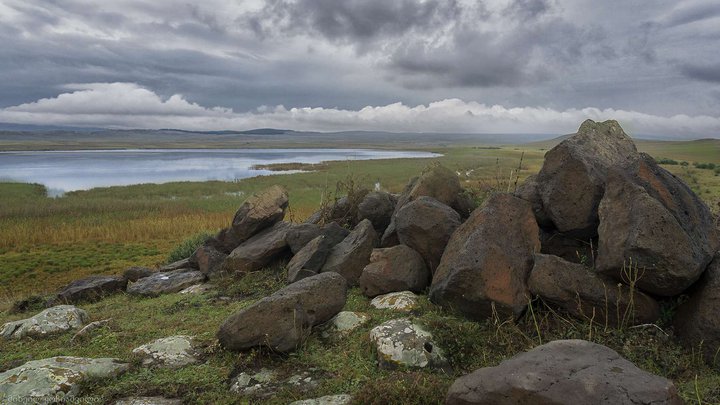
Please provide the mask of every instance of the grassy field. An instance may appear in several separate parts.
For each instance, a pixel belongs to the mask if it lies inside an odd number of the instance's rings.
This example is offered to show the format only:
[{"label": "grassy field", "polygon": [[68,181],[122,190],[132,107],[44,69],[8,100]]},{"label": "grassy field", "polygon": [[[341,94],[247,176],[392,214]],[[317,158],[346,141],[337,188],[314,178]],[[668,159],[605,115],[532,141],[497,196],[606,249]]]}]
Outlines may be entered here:
[{"label": "grassy field", "polygon": [[[71,333],[50,339],[0,343],[0,371],[30,360],[57,355],[116,357],[135,362],[132,371],[115,380],[93,382],[83,387],[83,395],[101,396],[103,402],[129,394],[181,397],[188,403],[242,403],[246,401],[228,392],[228,378],[237,371],[265,366],[290,370],[318,369],[321,385],[310,393],[290,389],[278,393],[269,403],[285,404],[293,400],[329,394],[353,393],[358,403],[440,403],[453,378],[479,367],[498,364],[502,359],[553,339],[582,338],[608,345],[644,369],[675,380],[688,403],[720,404],[720,373],[705,367],[696,352],[683,349],[656,327],[616,330],[571,320],[537,302],[533,304],[536,323],[527,317],[516,324],[494,319],[479,323],[467,321],[445,312],[423,300],[423,309],[413,315],[437,336],[437,344],[449,354],[453,370],[448,373],[403,370],[379,371],[367,334],[371,327],[398,315],[372,309],[356,289],[351,291],[346,309],[369,313],[373,320],[346,339],[325,341],[314,335],[295,353],[284,357],[258,350],[236,355],[218,349],[213,340],[218,326],[229,314],[282,287],[285,278],[283,267],[268,269],[222,285],[218,291],[198,296],[170,295],[152,299],[140,299],[120,294],[97,303],[81,305],[94,320],[113,318],[112,324],[84,343],[68,344]],[[165,262],[172,249],[190,236],[228,226],[234,212],[247,195],[273,184],[280,184],[289,189],[291,204],[288,220],[301,221],[318,207],[323,197],[334,194],[336,182],[351,179],[370,189],[378,182],[382,189],[397,192],[432,160],[423,159],[334,162],[315,172],[254,178],[235,182],[176,183],[104,188],[71,193],[59,199],[46,198],[43,186],[0,182],[0,311],[7,310],[13,301],[34,294],[48,294],[69,281],[92,273],[117,274],[132,265],[156,266]],[[510,189],[541,167],[543,147],[485,147],[431,148],[445,156],[433,159],[460,173],[463,184],[480,199],[488,189]],[[693,163],[720,163],[720,153],[706,153],[710,146],[685,143],[639,143],[639,147],[655,156],[689,163],[664,166],[687,181],[696,192],[717,211],[720,198],[720,178],[713,170],[696,168]],[[139,366],[130,353],[132,348],[156,338],[185,333],[199,337],[205,362],[175,371],[150,370]],[[665,316],[659,326],[670,333],[669,320],[673,302],[667,302]],[[0,323],[26,317],[31,313],[10,315],[2,313]],[[219,296],[232,296],[233,301],[218,300]]]}]

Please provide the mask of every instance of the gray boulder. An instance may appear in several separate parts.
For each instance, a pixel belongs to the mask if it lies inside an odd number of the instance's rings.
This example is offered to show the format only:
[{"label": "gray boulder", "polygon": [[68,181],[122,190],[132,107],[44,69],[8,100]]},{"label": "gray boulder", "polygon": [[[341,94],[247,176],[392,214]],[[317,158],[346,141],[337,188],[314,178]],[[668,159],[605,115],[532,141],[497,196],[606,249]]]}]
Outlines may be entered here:
[{"label": "gray boulder", "polygon": [[555,256],[536,254],[533,268],[528,281],[530,291],[547,301],[560,307],[578,318],[601,325],[630,325],[654,323],[660,317],[660,307],[657,301],[645,294],[628,286],[602,278],[591,269],[585,266],[569,262]]},{"label": "gray boulder", "polygon": [[227,349],[236,351],[245,350],[257,346],[266,346],[276,351],[287,352],[294,349],[309,335],[312,327],[326,322],[342,310],[346,300],[347,283],[343,277],[338,274],[331,272],[308,277],[292,284],[232,315],[221,326],[217,335],[221,345]]},{"label": "gray boulder", "polygon": [[378,243],[378,238],[370,220],[362,220],[356,227],[344,240],[333,247],[322,268],[321,272],[334,272],[342,275],[351,286],[356,285],[359,278],[364,268],[369,262],[371,253]]},{"label": "gray boulder", "polygon": [[260,270],[275,261],[283,259],[289,256],[290,252],[286,240],[286,236],[292,225],[286,222],[280,222],[254,236],[233,250],[223,262],[222,269],[224,273],[234,275],[241,275],[246,273]]},{"label": "gray boulder", "polygon": [[73,304],[85,301],[90,302],[99,300],[106,296],[124,290],[127,284],[127,280],[122,277],[112,276],[94,275],[85,278],[73,281],[58,292],[54,302],[58,303]]},{"label": "gray boulder", "polygon": [[[608,172],[613,169],[617,170],[629,166],[639,154],[631,138],[627,136],[616,121],[608,121],[597,123],[591,120],[585,120],[576,133],[546,153],[543,165],[536,178],[537,188],[541,201],[542,211],[538,212],[538,222],[545,222],[545,218],[549,219],[558,231],[583,239],[587,239],[595,236],[599,222],[598,213],[598,206],[603,195]],[[534,208],[538,209],[538,201],[532,201]]]},{"label": "gray boulder", "polygon": [[36,338],[40,338],[51,335],[62,333],[70,330],[82,328],[89,318],[86,312],[83,310],[71,305],[59,305],[47,309],[30,318],[6,323],[2,326],[0,334],[4,339],[21,339],[27,337]]},{"label": "gray boulder", "polygon": [[300,224],[294,224],[292,229],[288,230],[286,237],[286,241],[293,255],[297,254],[301,249],[311,241],[322,234],[322,228],[320,225],[313,223],[304,223]]},{"label": "gray boulder", "polygon": [[530,203],[509,194],[494,194],[483,205],[472,213],[471,217],[456,230],[448,244],[433,278],[430,291],[430,300],[444,307],[458,311],[471,319],[480,320],[492,316],[494,311],[501,316],[512,315],[516,317],[523,312],[528,302],[527,279],[533,266],[533,254],[540,251],[539,230]]},{"label": "gray boulder", "polygon": [[599,208],[600,219],[598,257],[596,265],[599,272],[627,283],[636,278],[636,285],[642,290],[656,295],[673,296],[680,294],[699,278],[720,246],[720,242],[708,207],[680,180],[660,167],[648,156],[643,154],[632,166],[622,173],[616,172],[611,176]]},{"label": "gray boulder", "polygon": [[434,272],[438,265],[447,244],[453,233],[462,222],[459,214],[448,206],[433,198],[421,196],[406,204],[396,212],[395,219],[396,232],[399,242],[417,251],[423,258],[430,272]]},{"label": "gray boulder", "polygon": [[370,339],[376,348],[379,366],[386,369],[395,369],[401,366],[413,368],[441,368],[447,365],[442,350],[434,344],[431,333],[409,319],[392,319],[370,330]]},{"label": "gray boulder", "polygon": [[139,279],[137,282],[128,284],[127,293],[134,295],[153,297],[170,293],[176,293],[192,285],[202,283],[205,279],[205,275],[197,270],[189,269],[179,269],[174,271],[154,273],[150,276]]},{"label": "gray boulder", "polygon": [[614,405],[619,404],[684,404],[671,380],[643,371],[611,349],[601,345],[581,340],[558,340],[543,345],[504,361],[499,366],[482,368],[457,379],[449,389],[445,403],[449,405],[496,405],[541,404],[573,405],[582,404]]},{"label": "gray boulder", "polygon": [[53,357],[40,360],[30,361],[16,368],[0,373],[0,394],[6,398],[15,398],[34,403],[53,403],[71,399],[77,395],[80,388],[79,384],[89,380],[114,377],[123,373],[129,369],[129,365],[110,358]]},{"label": "gray boulder", "polygon": [[364,268],[359,280],[359,285],[364,295],[371,297],[389,293],[409,290],[418,293],[423,292],[429,285],[431,278],[431,274],[421,255],[408,246],[399,245],[394,247],[382,249],[374,249],[370,257],[370,263]]},{"label": "gray boulder", "polygon": [[719,252],[702,277],[689,292],[691,298],[679,307],[674,319],[674,329],[683,344],[691,350],[699,350],[708,364],[720,370],[720,329],[720,280],[720,252]]},{"label": "gray boulder", "polygon": [[[123,278],[128,282],[135,282],[140,279],[152,275],[154,271],[150,268],[137,266],[132,267],[128,268],[123,272]],[[164,270],[167,271],[172,271],[170,270]]]}]

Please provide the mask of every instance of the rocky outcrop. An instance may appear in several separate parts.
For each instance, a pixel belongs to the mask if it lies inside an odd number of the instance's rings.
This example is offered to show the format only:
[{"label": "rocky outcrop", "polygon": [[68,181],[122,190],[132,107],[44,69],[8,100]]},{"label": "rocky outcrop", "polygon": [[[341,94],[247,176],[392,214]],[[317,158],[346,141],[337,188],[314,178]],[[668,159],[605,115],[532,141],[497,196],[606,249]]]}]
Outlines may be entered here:
[{"label": "rocky outcrop", "polygon": [[82,328],[89,318],[86,312],[83,310],[71,305],[59,305],[47,309],[30,318],[6,323],[2,327],[0,334],[4,339],[40,338],[65,332],[70,330]]},{"label": "rocky outcrop", "polygon": [[370,330],[370,339],[376,348],[379,366],[388,369],[395,369],[401,366],[413,368],[423,368],[427,367],[440,368],[447,364],[442,351],[432,340],[432,334],[409,319],[392,319]]},{"label": "rocky outcrop", "polygon": [[205,280],[205,275],[198,271],[190,269],[181,269],[168,272],[160,272],[154,273],[150,276],[139,279],[137,282],[128,284],[127,293],[134,295],[150,297],[155,297],[164,294],[179,292],[189,286],[201,283]]},{"label": "rocky outcrop", "polygon": [[127,284],[127,280],[122,277],[95,275],[73,281],[58,292],[53,302],[57,303],[72,304],[79,303],[84,301],[91,302],[99,300],[108,295],[124,290]]},{"label": "rocky outcrop", "polygon": [[457,212],[446,205],[430,197],[421,196],[401,208],[395,215],[395,225],[399,242],[417,251],[423,258],[429,270],[433,273],[438,265],[448,242],[453,233],[461,223],[461,219]]},{"label": "rocky outcrop", "polygon": [[628,286],[599,277],[593,270],[585,266],[569,262],[555,256],[540,254],[535,254],[534,266],[529,278],[528,285],[532,293],[561,308],[580,319],[602,325],[629,325],[655,323],[660,315],[660,307],[657,301],[645,294]]},{"label": "rocky outcrop", "polygon": [[152,366],[172,368],[177,368],[198,362],[197,354],[193,347],[193,342],[191,337],[185,336],[170,336],[172,337],[162,338],[136,348],[131,353],[141,359],[144,366]]},{"label": "rocky outcrop", "polygon": [[[608,172],[629,166],[638,154],[635,145],[616,121],[595,122],[591,120],[585,120],[575,135],[565,140],[547,153],[542,167],[535,180],[543,211],[538,211],[539,222],[545,222],[546,217],[557,230],[585,240],[595,236],[599,222],[598,207],[604,192]],[[539,209],[538,202],[531,199],[534,208]]]},{"label": "rocky outcrop", "polygon": [[703,276],[689,292],[690,296],[689,300],[680,306],[674,318],[674,329],[680,340],[685,346],[694,351],[700,351],[708,364],[720,370],[720,319],[718,315],[720,311],[720,253],[719,251]]},{"label": "rocky outcrop", "polygon": [[377,191],[368,193],[363,199],[358,206],[358,212],[357,221],[358,223],[365,219],[370,221],[378,235],[382,235],[390,223],[397,201],[391,193]]},{"label": "rocky outcrop", "polygon": [[80,384],[86,381],[114,377],[125,372],[129,369],[129,365],[122,363],[115,359],[107,358],[55,357],[27,362],[19,367],[0,373],[0,393],[5,398],[14,398],[31,403],[54,403],[60,400],[69,400],[76,396],[80,389]]},{"label": "rocky outcrop", "polygon": [[286,236],[292,225],[285,222],[280,222],[257,234],[233,250],[227,257],[223,263],[222,270],[225,274],[235,275],[236,276],[259,270],[275,261],[289,256],[290,252],[286,240]]},{"label": "rocky outcrop", "polygon": [[455,381],[448,391],[445,403],[449,405],[470,405],[556,404],[561,405],[594,404],[679,404],[683,403],[673,383],[669,380],[643,371],[611,349],[601,345],[581,340],[558,340],[546,344],[502,362],[499,366],[482,368]]},{"label": "rocky outcrop", "polygon": [[413,249],[403,244],[389,248],[381,249],[374,249],[370,257],[370,263],[364,268],[359,280],[359,285],[364,295],[371,297],[392,292],[411,291],[421,294],[429,285],[432,276],[422,257]]},{"label": "rocky outcrop", "polygon": [[540,251],[539,229],[534,217],[530,203],[509,194],[497,194],[490,197],[481,207],[474,211],[468,220],[460,226],[452,236],[442,257],[440,264],[433,277],[430,292],[430,299],[441,306],[458,311],[472,319],[484,319],[492,315],[494,310],[501,316],[511,315],[518,316],[523,312],[528,302],[527,279],[533,265],[533,254]]},{"label": "rocky outcrop", "polygon": [[661,296],[673,296],[681,293],[699,278],[720,246],[720,242],[708,207],[681,181],[657,165],[649,156],[644,155],[625,173],[616,172],[609,181],[599,209],[599,242],[597,266],[599,272],[627,283],[627,277],[637,278],[637,286],[644,291]]},{"label": "rocky outcrop", "polygon": [[362,220],[355,228],[344,240],[333,247],[322,268],[322,272],[334,272],[342,275],[351,286],[356,285],[359,278],[364,268],[369,262],[371,253],[378,243],[378,238],[370,220]]},{"label": "rocky outcrop", "polygon": [[336,273],[330,272],[306,278],[292,284],[232,315],[221,326],[217,335],[221,345],[230,350],[244,350],[257,346],[266,346],[281,353],[295,349],[309,334],[312,327],[326,322],[342,310],[346,300],[347,283],[343,277]]}]

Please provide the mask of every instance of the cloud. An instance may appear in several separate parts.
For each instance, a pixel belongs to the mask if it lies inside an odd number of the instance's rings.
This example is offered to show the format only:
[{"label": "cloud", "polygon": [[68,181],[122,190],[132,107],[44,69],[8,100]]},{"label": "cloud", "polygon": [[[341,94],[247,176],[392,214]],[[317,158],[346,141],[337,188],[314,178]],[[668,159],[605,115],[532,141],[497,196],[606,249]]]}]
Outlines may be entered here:
[{"label": "cloud", "polygon": [[720,64],[714,65],[705,65],[689,64],[680,65],[680,69],[683,74],[688,77],[696,80],[714,83],[720,83]]},{"label": "cloud", "polygon": [[409,106],[402,103],[366,107],[356,110],[317,107],[287,108],[281,106],[261,107],[249,112],[236,112],[230,109],[218,107],[208,108],[188,101],[179,94],[164,98],[134,83],[95,83],[67,86],[73,91],[49,98],[0,110],[0,121],[16,123],[33,123],[86,126],[111,126],[121,128],[174,128],[190,130],[245,130],[253,128],[268,127],[315,131],[368,130],[405,132],[565,134],[574,131],[581,122],[588,118],[596,120],[618,119],[629,133],[662,137],[691,138],[720,136],[720,117],[677,115],[666,117],[624,110],[589,108],[559,110],[535,107],[521,107],[513,108],[457,99],[447,99],[423,105]]}]

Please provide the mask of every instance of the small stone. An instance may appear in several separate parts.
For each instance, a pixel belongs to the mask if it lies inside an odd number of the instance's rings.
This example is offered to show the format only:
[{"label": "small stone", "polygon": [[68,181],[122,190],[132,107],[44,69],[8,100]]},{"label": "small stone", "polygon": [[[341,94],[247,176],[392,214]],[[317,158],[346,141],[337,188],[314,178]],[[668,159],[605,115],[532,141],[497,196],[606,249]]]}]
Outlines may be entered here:
[{"label": "small stone", "polygon": [[370,303],[370,305],[378,309],[389,309],[404,312],[410,312],[419,308],[418,296],[409,291],[404,291],[400,292],[395,292],[375,297]]},{"label": "small stone", "polygon": [[206,283],[204,284],[199,284],[193,285],[184,289],[179,292],[179,294],[202,294],[210,291],[214,289],[215,289],[215,284]]},{"label": "small stone", "polygon": [[366,314],[347,311],[343,311],[339,313],[329,321],[319,327],[322,338],[326,338],[334,335],[337,336],[343,336],[348,334],[369,321],[370,317]]},{"label": "small stone", "polygon": [[178,399],[169,399],[161,397],[128,397],[114,402],[114,405],[182,405],[182,400]]},{"label": "small stone", "polygon": [[87,325],[80,330],[71,338],[71,342],[74,342],[80,339],[87,337],[92,332],[109,324],[112,320],[112,318],[107,319],[93,322],[92,322]]},{"label": "small stone", "polygon": [[187,336],[171,336],[173,337],[162,338],[141,346],[132,351],[133,354],[142,357],[144,366],[158,366],[172,368],[178,368],[190,364],[196,363],[198,360],[192,346],[192,338]]},{"label": "small stone", "polygon": [[432,340],[432,334],[413,322],[409,319],[395,319],[386,322],[372,329],[370,333],[370,339],[376,346],[380,368],[393,369],[401,365],[414,368],[435,367],[442,367],[447,364],[440,348],[436,347]]},{"label": "small stone", "polygon": [[345,394],[339,395],[332,395],[324,396],[319,398],[302,400],[293,402],[289,405],[349,405],[352,401],[352,396]]},{"label": "small stone", "polygon": [[276,379],[276,374],[274,371],[264,368],[254,373],[244,372],[241,373],[233,379],[231,386],[230,391],[242,394],[250,394],[258,392],[268,385]]}]

